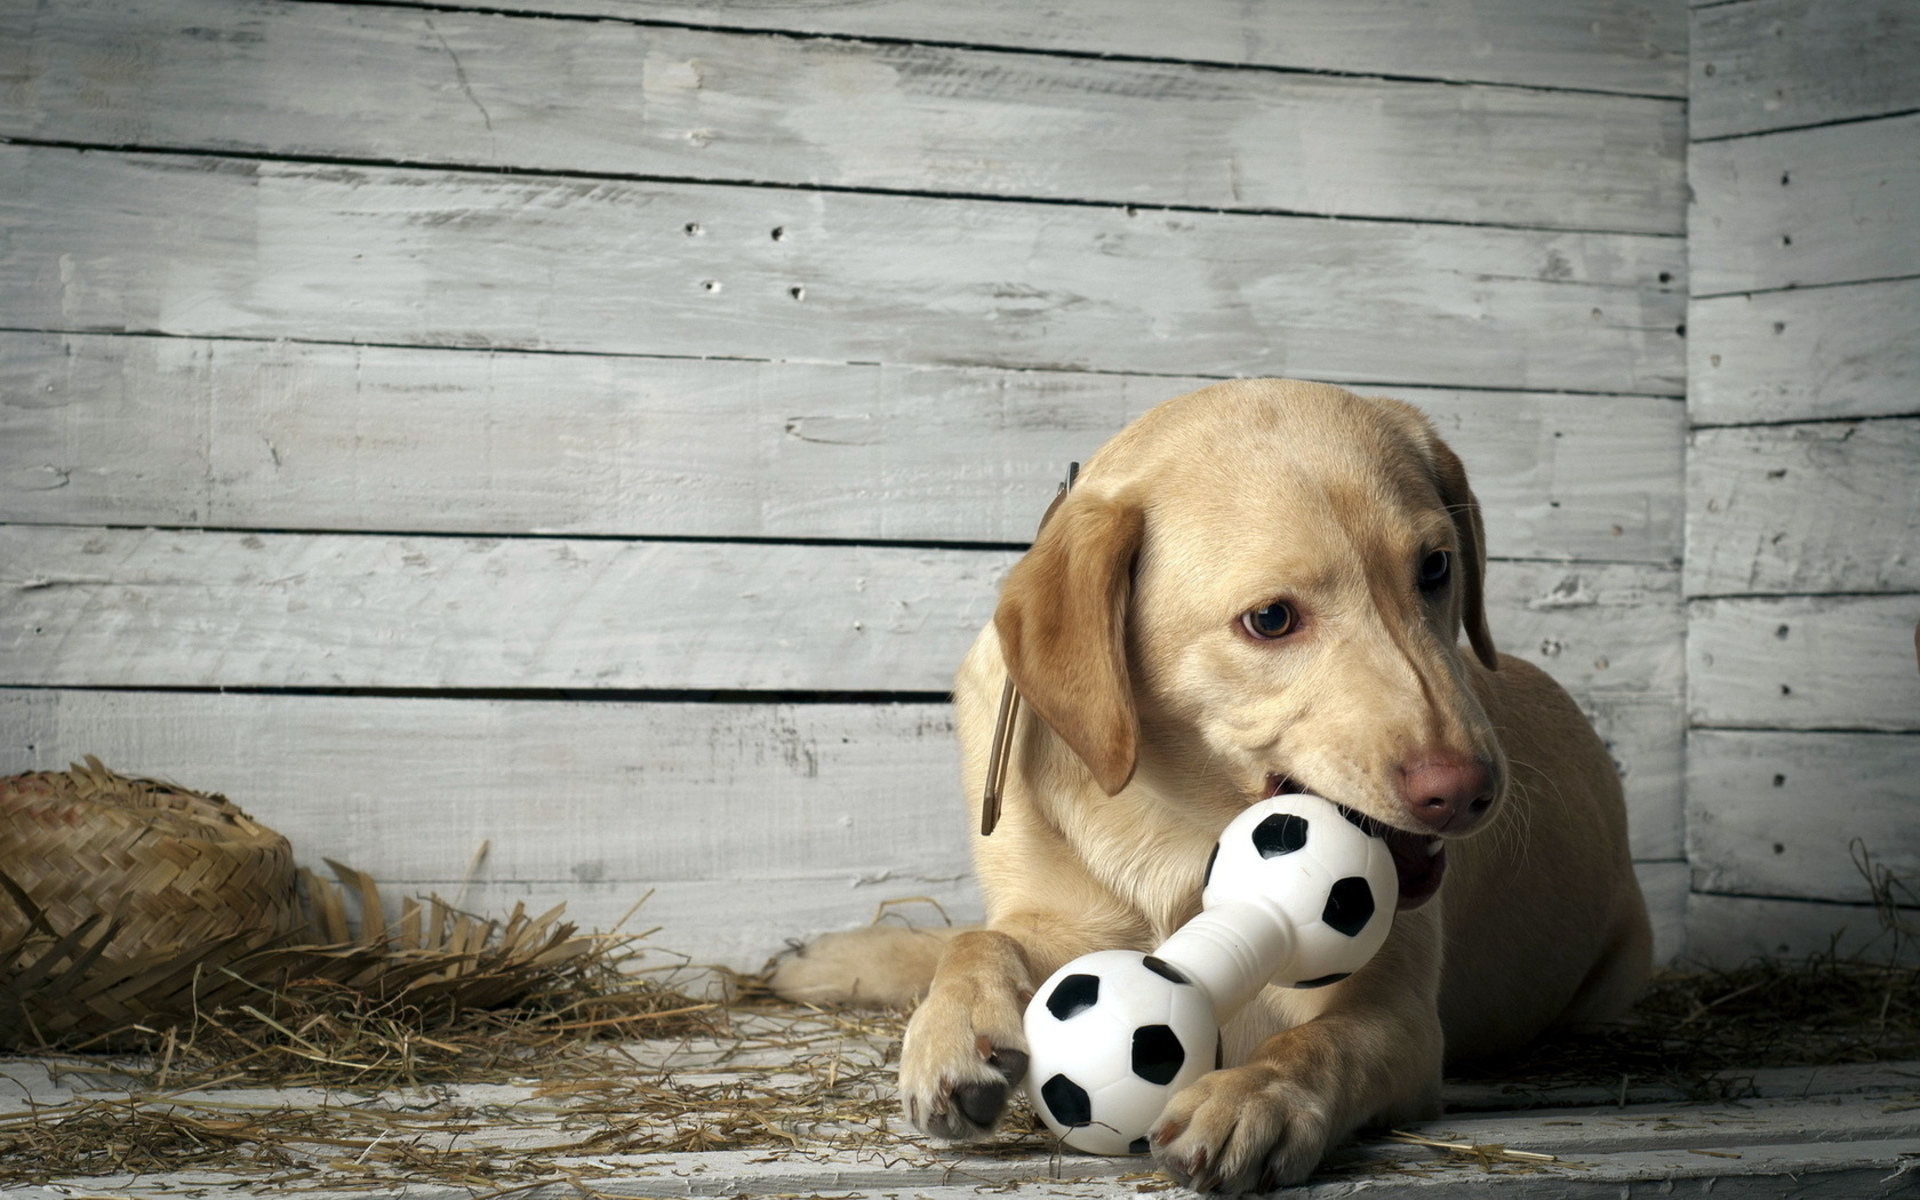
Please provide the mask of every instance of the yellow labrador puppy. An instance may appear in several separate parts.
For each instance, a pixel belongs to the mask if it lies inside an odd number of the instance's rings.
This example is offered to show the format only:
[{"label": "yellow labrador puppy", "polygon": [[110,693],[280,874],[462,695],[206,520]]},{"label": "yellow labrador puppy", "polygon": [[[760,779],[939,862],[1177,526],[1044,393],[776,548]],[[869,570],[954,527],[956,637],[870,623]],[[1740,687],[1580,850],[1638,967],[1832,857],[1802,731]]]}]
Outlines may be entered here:
[{"label": "yellow labrador puppy", "polygon": [[1219,830],[1250,801],[1284,791],[1312,791],[1389,827],[1401,903],[1386,947],[1346,980],[1311,990],[1269,986],[1225,1030],[1225,1067],[1177,1094],[1149,1137],[1160,1166],[1195,1189],[1235,1192],[1298,1182],[1358,1127],[1437,1116],[1443,1062],[1508,1053],[1548,1028],[1607,1019],[1628,1005],[1649,971],[1650,929],[1630,864],[1621,791],[1607,752],[1569,697],[1539,669],[1495,652],[1483,609],[1482,517],[1458,459],[1414,408],[1319,385],[1266,379],[1213,386],[1156,407],[1096,453],[1007,581],[997,611],[961,667],[954,692],[967,795],[978,810],[1002,684],[1010,673],[1026,705],[1009,756],[1004,817],[973,845],[988,924],[942,937],[884,928],[827,936],[781,967],[775,988],[814,1001],[920,1002],[907,1029],[899,1080],[905,1114],[924,1132],[958,1140],[988,1135],[1027,1065],[1021,1015],[1035,985],[1072,957],[1106,947],[1149,949],[1197,913],[1207,855]]}]

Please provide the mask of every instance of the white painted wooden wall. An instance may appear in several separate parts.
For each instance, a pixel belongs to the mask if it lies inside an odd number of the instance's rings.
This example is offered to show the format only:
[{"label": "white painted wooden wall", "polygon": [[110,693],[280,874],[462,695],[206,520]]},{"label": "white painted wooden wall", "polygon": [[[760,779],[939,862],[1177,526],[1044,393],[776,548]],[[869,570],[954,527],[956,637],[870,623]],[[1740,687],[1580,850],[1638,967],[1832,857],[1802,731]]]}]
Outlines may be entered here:
[{"label": "white painted wooden wall", "polygon": [[1687,460],[1688,736],[1686,833],[1692,885],[1688,923],[1693,949],[1719,957],[1824,947],[1833,929],[1845,925],[1849,946],[1878,931],[1852,851],[1855,839],[1920,893],[1920,673],[1915,660],[1920,587],[1920,7],[1907,0],[1739,0],[1692,10],[1690,138],[1689,450]]},{"label": "white painted wooden wall", "polygon": [[[1468,463],[1488,513],[1495,637],[1557,675],[1594,717],[1622,769],[1663,951],[1724,948],[1854,896],[1823,842],[1841,809],[1905,864],[1912,738],[1772,732],[1772,727],[1916,730],[1911,678],[1884,670],[1877,632],[1912,624],[1912,244],[1860,248],[1838,231],[1913,211],[1912,116],[1817,129],[1820,159],[1857,170],[1781,210],[1817,251],[1769,267],[1774,221],[1738,188],[1744,154],[1809,135],[1754,131],[1912,109],[1913,56],[1882,52],[1884,86],[1834,74],[1809,116],[1726,93],[1709,127],[1701,42],[1757,0],[1698,10],[1691,86],[1685,0],[1224,0],[1072,2],[531,0],[352,5],[291,0],[0,0],[0,771],[59,766],[79,755],[225,792],[290,836],[304,859],[341,858],[402,886],[453,890],[486,839],[470,905],[563,899],[588,923],[609,923],[651,891],[642,921],[697,960],[753,967],[787,939],[868,920],[881,900],[919,896],[975,913],[944,689],[1064,468],[1151,404],[1215,377],[1284,373],[1407,398],[1433,413]],[[1778,743],[1821,807],[1803,808],[1807,848],[1768,859],[1739,828],[1742,764]],[[1761,458],[1790,468],[1797,549],[1758,549],[1746,504],[1705,510]],[[1907,160],[1877,192],[1852,139],[1877,129]],[[1833,456],[1883,466],[1904,500],[1852,491]],[[1790,318],[1799,340],[1752,334],[1796,301],[1790,282],[1837,284]],[[1797,709],[1763,695],[1790,654]],[[1689,87],[1695,92],[1692,245],[1687,204]],[[1746,374],[1701,363],[1706,330]],[[1819,789],[1823,761],[1846,781],[1844,802]],[[1898,2],[1862,6],[1906,29]]]}]

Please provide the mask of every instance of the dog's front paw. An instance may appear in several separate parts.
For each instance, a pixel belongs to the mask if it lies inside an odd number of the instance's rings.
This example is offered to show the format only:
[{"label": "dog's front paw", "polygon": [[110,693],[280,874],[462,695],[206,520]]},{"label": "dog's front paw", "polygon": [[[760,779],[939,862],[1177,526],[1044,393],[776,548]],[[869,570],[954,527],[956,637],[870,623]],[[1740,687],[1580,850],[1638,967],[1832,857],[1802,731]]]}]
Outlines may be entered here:
[{"label": "dog's front paw", "polygon": [[1181,1183],[1201,1192],[1239,1193],[1269,1190],[1306,1181],[1326,1152],[1334,1133],[1329,1115],[1305,1090],[1291,1085],[1275,1067],[1257,1063],[1210,1073],[1175,1095],[1149,1135],[1157,1164]]},{"label": "dog's front paw", "polygon": [[1022,1027],[1020,1007],[1010,999],[968,1005],[936,993],[915,1012],[905,1032],[899,1079],[902,1107],[909,1122],[927,1134],[949,1140],[975,1140],[990,1134],[1003,1116],[1011,1091],[1025,1076],[1029,1058]]}]

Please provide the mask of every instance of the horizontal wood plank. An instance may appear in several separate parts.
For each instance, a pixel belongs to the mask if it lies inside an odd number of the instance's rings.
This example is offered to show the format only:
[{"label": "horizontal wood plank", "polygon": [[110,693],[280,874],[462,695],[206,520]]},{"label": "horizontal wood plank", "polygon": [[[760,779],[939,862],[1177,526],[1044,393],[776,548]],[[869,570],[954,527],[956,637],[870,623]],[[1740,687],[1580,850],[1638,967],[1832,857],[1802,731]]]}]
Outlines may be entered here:
[{"label": "horizontal wood plank", "polygon": [[[572,918],[604,929],[651,890],[636,925],[663,927],[654,944],[739,967],[754,968],[787,939],[865,923],[882,901],[929,895],[960,920],[978,919],[948,706],[604,703],[32,690],[0,692],[0,773],[58,768],[87,753],[115,767],[222,792],[291,840],[300,861],[342,860],[402,889],[459,890],[475,850],[490,843],[465,896],[468,906],[502,912],[519,898],[544,907],[565,899]],[[1654,862],[1639,870],[1664,948],[1678,949],[1686,875],[1683,863]],[[937,910],[919,903],[899,910],[918,923],[937,923]],[[1634,794],[1636,828],[1648,813]]]},{"label": "horizontal wood plank", "polygon": [[1920,591],[1920,419],[1890,419],[1856,422],[1696,430],[1688,463],[1688,537],[1684,581],[1688,595]]},{"label": "horizontal wood plank", "polygon": [[970,870],[950,705],[565,702],[27,690],[0,692],[8,740],[2,772],[59,768],[89,752],[115,768],[226,794],[308,853],[338,858],[386,879],[458,880],[483,840],[492,843],[479,880],[635,884],[837,875],[844,889],[881,877],[944,879]]},{"label": "horizontal wood plank", "polygon": [[1920,669],[1916,669],[1915,623],[1920,623],[1920,596],[1911,595],[1708,599],[1691,602],[1687,638],[1689,716],[1694,726],[1820,730],[1920,731]]},{"label": "horizontal wood plank", "polygon": [[1682,97],[1686,94],[1687,31],[1685,6],[1677,0],[1567,0],[1543,5],[1531,0],[1390,0],[1358,8],[1344,0],[1291,0],[1283,6],[1248,5],[1238,0],[1190,0],[1177,6],[1128,6],[1122,19],[1089,19],[1087,11],[1072,5],[1037,5],[1018,0],[980,0],[960,6],[931,0],[811,0],[804,4],[770,4],[759,0],[471,0],[464,8],[687,23],[702,26],[1006,47],[1083,54],[1132,56],[1349,73],[1522,84]]},{"label": "horizontal wood plank", "polygon": [[1699,299],[1688,305],[1689,411],[1695,423],[1732,423],[1920,413],[1920,279]]},{"label": "horizontal wood plank", "polygon": [[1684,227],[1685,106],[1668,100],[1026,54],[416,9],[258,0],[81,0],[0,18],[0,37],[30,59],[32,85],[0,92],[0,132],[83,143],[751,182],[1678,234]]},{"label": "horizontal wood plank", "polygon": [[[908,691],[945,689],[962,654],[991,613],[1001,577],[1018,553],[858,546],[555,539],[316,535],[6,526],[0,537],[0,683],[165,686],[818,689]],[[1666,567],[1502,562],[1488,572],[1489,607],[1495,635],[1520,654],[1537,654],[1572,689],[1677,695],[1677,577]]]},{"label": "horizontal wood plank", "polygon": [[1920,239],[1913,236],[1914,215],[1920,212],[1920,113],[1823,128],[1787,132],[1694,145],[1689,158],[1689,179],[1695,198],[1689,225],[1693,295],[1704,296],[1920,275]]},{"label": "horizontal wood plank", "polygon": [[[1199,378],[525,354],[188,339],[0,332],[0,513],[17,522],[456,533],[831,538],[1026,542],[1065,470],[1154,403],[1209,382]],[[1678,559],[1683,406],[1669,399],[1388,389],[1428,411],[1469,465],[1495,556],[1670,562]]]},{"label": "horizontal wood plank", "polygon": [[1172,374],[1282,374],[1339,381],[1660,394],[1680,392],[1683,244],[1673,238],[1151,211],[269,162],[0,146],[0,219],[10,231],[0,262],[0,326],[31,330],[122,331],[666,355],[1080,368]]},{"label": "horizontal wood plank", "polygon": [[[1870,905],[1692,893],[1688,900],[1685,962],[1704,966],[1733,967],[1760,957],[1801,959],[1816,955],[1858,956],[1869,961],[1885,962],[1893,959],[1897,941],[1882,925],[1875,909]],[[1910,937],[1899,944],[1899,962],[1909,966],[1920,964],[1920,947]]]},{"label": "horizontal wood plank", "polygon": [[1869,882],[1855,844],[1904,881],[1920,880],[1920,838],[1916,833],[1916,780],[1920,780],[1920,736],[1905,734],[1840,734],[1695,730],[1688,739],[1687,796],[1688,853],[1696,889],[1709,892],[1863,902],[1870,900]]},{"label": "horizontal wood plank", "polygon": [[1715,138],[1881,115],[1920,108],[1920,12],[1907,0],[1747,0],[1695,10],[1692,15],[1691,49],[1694,65],[1689,100],[1692,137]]},{"label": "horizontal wood plank", "polygon": [[294,687],[945,690],[966,646],[989,618],[1012,553],[776,544],[226,534],[13,526],[0,528],[0,588],[9,597],[0,624],[0,673],[8,683]]},{"label": "horizontal wood plank", "polygon": [[[169,533],[12,527],[0,529],[0,679],[8,683],[186,687],[615,688],[944,691],[964,648],[988,616],[1010,553],[964,553],[837,547]],[[1606,741],[1630,799],[1634,851],[1641,858],[1677,857],[1681,846],[1682,640],[1677,571],[1660,568],[1497,562],[1489,576],[1491,621],[1501,646],[1549,671],[1569,689]]]}]

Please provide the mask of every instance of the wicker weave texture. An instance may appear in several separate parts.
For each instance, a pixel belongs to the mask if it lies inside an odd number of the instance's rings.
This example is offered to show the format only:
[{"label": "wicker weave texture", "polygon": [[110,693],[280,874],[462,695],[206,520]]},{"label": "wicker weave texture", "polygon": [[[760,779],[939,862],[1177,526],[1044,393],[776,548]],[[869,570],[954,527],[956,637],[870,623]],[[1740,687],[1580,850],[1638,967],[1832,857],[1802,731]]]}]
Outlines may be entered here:
[{"label": "wicker weave texture", "polygon": [[0,912],[0,1043],[30,1044],[115,1029],[146,1018],[191,1012],[205,986],[224,979],[220,967],[304,927],[291,848],[285,838],[255,822],[227,799],[152,780],[117,775],[91,758],[66,772],[36,772],[0,779]]}]

